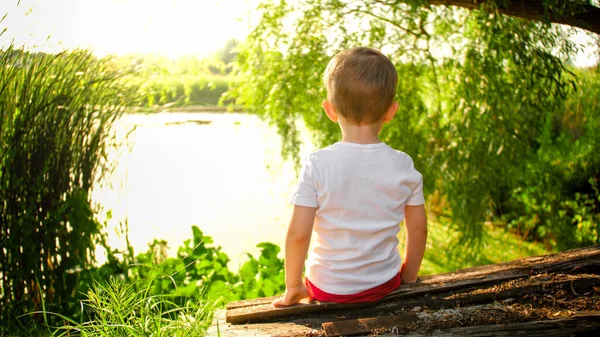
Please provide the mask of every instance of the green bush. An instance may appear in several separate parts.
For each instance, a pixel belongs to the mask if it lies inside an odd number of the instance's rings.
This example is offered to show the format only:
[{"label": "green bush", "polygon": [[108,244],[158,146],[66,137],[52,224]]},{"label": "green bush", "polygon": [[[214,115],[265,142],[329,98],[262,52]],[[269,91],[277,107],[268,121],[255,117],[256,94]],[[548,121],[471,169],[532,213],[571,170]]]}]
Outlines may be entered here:
[{"label": "green bush", "polygon": [[497,213],[500,218],[506,220],[509,226],[528,238],[547,240],[550,246],[563,250],[568,248],[600,244],[600,132],[600,74],[589,71],[578,71],[577,90],[571,90],[566,101],[554,110],[548,110],[546,123],[542,127],[541,135],[536,140],[536,148],[526,162],[525,169],[509,188],[503,198],[498,197],[500,206]]},{"label": "green bush", "polygon": [[51,54],[27,52],[9,45],[0,51],[0,201],[0,321],[0,330],[24,322],[15,318],[21,314],[41,309],[44,303],[49,310],[69,312],[74,310],[73,298],[78,284],[79,270],[88,268],[94,260],[94,244],[99,242],[101,225],[95,221],[89,194],[93,184],[107,169],[106,150],[110,143],[109,130],[112,124],[120,115],[127,100],[129,90],[124,82],[122,71],[112,69],[106,59],[99,60],[86,51],[73,51]]},{"label": "green bush", "polygon": [[227,268],[229,259],[220,246],[214,245],[211,237],[205,236],[198,227],[192,226],[193,238],[185,241],[179,248],[176,257],[167,257],[165,240],[155,240],[149,246],[149,250],[134,257],[131,246],[122,252],[115,250],[110,251],[108,261],[102,266],[89,268],[81,272],[76,297],[71,298],[72,305],[76,305],[79,309],[66,315],[62,312],[45,308],[41,311],[29,313],[43,317],[45,322],[56,322],[51,326],[35,325],[35,334],[69,335],[73,331],[85,336],[132,336],[165,335],[174,336],[203,335],[211,323],[214,310],[229,301],[275,295],[284,292],[284,263],[277,257],[279,246],[269,243],[260,243],[261,252],[258,259],[248,253],[248,259],[236,274]]},{"label": "green bush", "polygon": [[136,289],[146,289],[149,296],[169,295],[173,302],[184,306],[190,299],[199,300],[219,300],[232,301],[256,297],[271,296],[284,291],[284,263],[277,256],[280,250],[279,246],[269,243],[260,243],[261,252],[258,259],[248,253],[248,260],[241,267],[238,273],[232,272],[228,267],[229,257],[222,251],[220,246],[214,245],[211,237],[205,236],[197,226],[192,226],[193,238],[187,240],[180,246],[176,257],[167,257],[165,253],[166,241],[154,240],[148,251],[137,255],[135,258],[128,256],[132,251],[125,253],[125,258],[120,260],[115,259],[98,268],[91,268],[79,286],[81,293],[85,293],[94,282],[107,282],[116,275],[136,285]]}]

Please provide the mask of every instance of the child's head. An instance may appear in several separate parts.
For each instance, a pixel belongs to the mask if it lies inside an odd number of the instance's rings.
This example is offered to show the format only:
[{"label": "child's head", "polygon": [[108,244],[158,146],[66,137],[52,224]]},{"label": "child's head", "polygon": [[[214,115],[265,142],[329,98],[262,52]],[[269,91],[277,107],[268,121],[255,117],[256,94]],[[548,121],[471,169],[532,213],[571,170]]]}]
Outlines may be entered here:
[{"label": "child's head", "polygon": [[380,52],[371,48],[360,47],[342,51],[332,58],[325,71],[324,78],[328,99],[339,116],[349,123],[359,125],[368,125],[380,121],[392,105],[395,94],[397,81],[397,74],[395,68],[389,59]]}]

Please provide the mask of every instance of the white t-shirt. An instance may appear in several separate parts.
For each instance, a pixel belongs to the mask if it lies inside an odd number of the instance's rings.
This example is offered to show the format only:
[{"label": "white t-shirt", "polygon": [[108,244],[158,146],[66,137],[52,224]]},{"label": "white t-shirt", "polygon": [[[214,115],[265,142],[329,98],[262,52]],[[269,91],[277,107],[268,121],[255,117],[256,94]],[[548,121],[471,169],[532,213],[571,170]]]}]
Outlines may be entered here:
[{"label": "white t-shirt", "polygon": [[300,172],[298,186],[291,200],[294,205],[318,208],[313,229],[313,243],[306,262],[306,276],[315,286],[328,293],[342,295],[355,294],[378,286],[392,279],[399,271],[401,264],[397,237],[404,214],[404,205],[420,205],[424,203],[422,188],[422,176],[414,167],[412,158],[403,152],[395,150],[385,143],[365,144],[340,142],[310,154],[306,159]]}]

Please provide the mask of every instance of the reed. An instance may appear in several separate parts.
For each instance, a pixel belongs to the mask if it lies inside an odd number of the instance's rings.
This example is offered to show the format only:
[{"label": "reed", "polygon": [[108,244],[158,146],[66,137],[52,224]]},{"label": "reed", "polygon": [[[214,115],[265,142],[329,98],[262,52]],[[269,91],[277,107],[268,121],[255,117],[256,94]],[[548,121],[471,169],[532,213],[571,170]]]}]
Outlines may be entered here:
[{"label": "reed", "polygon": [[92,187],[110,167],[107,158],[107,147],[111,145],[110,127],[124,110],[133,89],[127,83],[127,70],[116,70],[107,59],[98,59],[86,50],[67,51],[56,54],[35,53],[10,45],[0,49],[0,320],[5,322],[0,329],[11,329],[11,325],[28,324],[15,318],[24,313],[39,310],[44,302],[47,309],[67,314],[77,302],[72,300],[76,293],[80,271],[90,266],[94,259],[94,245],[99,241],[101,225],[95,219],[89,194]]}]

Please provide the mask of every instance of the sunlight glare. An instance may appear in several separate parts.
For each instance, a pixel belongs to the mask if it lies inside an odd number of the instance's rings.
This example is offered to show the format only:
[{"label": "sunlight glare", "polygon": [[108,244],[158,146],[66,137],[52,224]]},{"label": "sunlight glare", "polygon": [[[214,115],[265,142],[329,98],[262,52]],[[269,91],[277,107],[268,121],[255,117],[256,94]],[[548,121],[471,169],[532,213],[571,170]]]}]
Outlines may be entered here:
[{"label": "sunlight glare", "polygon": [[171,57],[177,57],[185,54],[192,55],[205,56],[222,47],[229,38],[243,40],[248,32],[247,15],[254,0],[228,0],[206,1],[182,0],[96,0],[92,1],[64,0],[45,1],[41,0],[22,0],[17,7],[17,0],[13,2],[1,2],[0,13],[8,13],[5,21],[0,24],[0,29],[7,28],[7,33],[0,37],[0,43],[5,44],[11,40],[17,45],[25,45],[34,50],[53,51],[82,47],[92,48],[97,55],[135,53],[158,53]]}]

